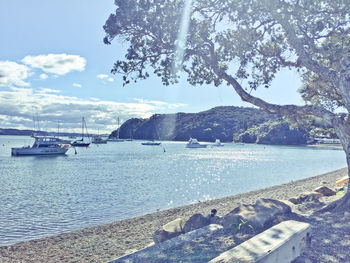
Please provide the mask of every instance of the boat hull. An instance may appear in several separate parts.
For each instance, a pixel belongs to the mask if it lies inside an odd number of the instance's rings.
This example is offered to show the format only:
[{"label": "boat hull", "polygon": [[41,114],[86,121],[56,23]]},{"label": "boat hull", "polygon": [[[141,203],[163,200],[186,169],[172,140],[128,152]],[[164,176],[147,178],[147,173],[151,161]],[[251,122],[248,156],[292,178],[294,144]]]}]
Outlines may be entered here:
[{"label": "boat hull", "polygon": [[159,143],[155,142],[145,142],[143,143],[142,144],[142,145],[155,146],[157,146],[161,144],[159,141]]},{"label": "boat hull", "polygon": [[91,144],[89,143],[80,143],[75,142],[71,143],[71,146],[76,147],[87,147]]},{"label": "boat hull", "polygon": [[25,147],[23,148],[11,148],[11,155],[14,156],[41,155],[64,155],[68,150],[68,148],[62,148],[64,147],[58,148],[52,148],[48,147],[42,148],[33,148]]}]

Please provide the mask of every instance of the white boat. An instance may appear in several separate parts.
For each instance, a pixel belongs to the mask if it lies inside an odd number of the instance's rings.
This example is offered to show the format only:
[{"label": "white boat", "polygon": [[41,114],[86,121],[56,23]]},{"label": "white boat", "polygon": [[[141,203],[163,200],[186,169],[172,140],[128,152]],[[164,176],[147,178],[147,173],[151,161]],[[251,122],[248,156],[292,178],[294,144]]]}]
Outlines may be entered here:
[{"label": "white boat", "polygon": [[65,145],[61,143],[60,139],[56,137],[44,136],[40,136],[32,135],[32,136],[35,140],[32,146],[21,147],[15,148],[11,148],[11,155],[13,156],[34,155],[61,155],[65,154],[68,150],[69,149],[69,145]]},{"label": "white boat", "polygon": [[102,136],[99,135],[97,136],[92,137],[92,143],[97,144],[105,144],[107,143],[107,139],[103,139]]},{"label": "white boat", "polygon": [[208,146],[206,145],[200,144],[197,139],[193,138],[190,138],[190,139],[186,145],[186,148],[205,148]]},{"label": "white boat", "polygon": [[212,146],[219,147],[221,147],[225,145],[221,143],[220,139],[216,139],[214,143],[213,145],[212,143]]}]

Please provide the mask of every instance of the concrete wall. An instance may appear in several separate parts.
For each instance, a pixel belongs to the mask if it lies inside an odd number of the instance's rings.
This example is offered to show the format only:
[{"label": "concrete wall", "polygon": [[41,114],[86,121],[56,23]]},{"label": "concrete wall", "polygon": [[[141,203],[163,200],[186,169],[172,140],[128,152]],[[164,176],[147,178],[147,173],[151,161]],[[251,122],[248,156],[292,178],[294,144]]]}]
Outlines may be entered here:
[{"label": "concrete wall", "polygon": [[209,262],[210,263],[221,263],[236,262],[244,263],[248,262],[255,263],[287,263],[292,261],[297,257],[310,245],[311,237],[311,226],[307,223],[290,220],[276,225],[233,248],[223,253]]}]

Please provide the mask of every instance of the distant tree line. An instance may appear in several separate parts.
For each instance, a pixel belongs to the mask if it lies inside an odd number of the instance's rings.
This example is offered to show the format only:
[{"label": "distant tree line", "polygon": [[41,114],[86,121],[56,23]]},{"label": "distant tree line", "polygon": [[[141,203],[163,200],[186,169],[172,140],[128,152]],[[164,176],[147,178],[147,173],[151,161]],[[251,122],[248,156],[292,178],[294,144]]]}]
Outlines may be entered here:
[{"label": "distant tree line", "polygon": [[156,114],[147,119],[143,119],[133,118],[126,121],[119,129],[112,132],[111,137],[116,137],[118,133],[120,138],[126,139],[128,138],[139,139],[185,141],[192,137],[202,141],[214,141],[219,138],[222,142],[239,142],[250,143],[273,144],[282,144],[293,145],[306,144],[312,136],[317,136],[324,133],[327,127],[323,127],[320,123],[313,122],[305,123],[298,123],[278,115],[272,115],[267,113],[260,109],[244,107],[224,106],[197,113]]}]

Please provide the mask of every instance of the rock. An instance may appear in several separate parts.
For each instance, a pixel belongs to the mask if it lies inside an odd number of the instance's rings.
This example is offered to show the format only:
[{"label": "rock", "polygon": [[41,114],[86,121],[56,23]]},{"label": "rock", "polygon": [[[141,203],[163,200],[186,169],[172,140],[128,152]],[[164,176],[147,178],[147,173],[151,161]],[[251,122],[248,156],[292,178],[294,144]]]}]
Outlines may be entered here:
[{"label": "rock", "polygon": [[301,204],[302,202],[300,198],[296,198],[292,197],[294,198],[289,198],[291,199],[287,200],[295,205]]},{"label": "rock", "polygon": [[209,224],[217,224],[221,225],[223,224],[222,220],[223,221],[221,217],[217,216],[212,216],[214,217],[208,217],[209,221]]},{"label": "rock", "polygon": [[161,229],[156,230],[152,235],[152,238],[154,242],[154,243],[158,244],[157,243],[163,242],[171,238],[169,235],[170,234],[166,231]]},{"label": "rock", "polygon": [[272,224],[273,220],[279,215],[286,214],[291,212],[291,207],[284,203],[283,202],[271,199],[260,199],[253,205],[242,205],[234,209],[230,213],[223,217],[223,225],[225,229],[230,229],[234,228],[233,230],[239,226],[246,225],[252,228],[256,231],[264,228]]},{"label": "rock", "polygon": [[182,233],[184,228],[184,220],[182,218],[178,218],[170,222],[163,226],[163,230],[164,230],[170,233]]},{"label": "rock", "polygon": [[344,191],[344,186],[339,186],[335,188],[336,193],[337,192],[342,191]]},{"label": "rock", "polygon": [[235,208],[234,210],[229,213],[222,218],[222,224],[225,230],[234,230],[234,227],[235,229],[237,225],[241,223],[241,217],[236,210]]},{"label": "rock", "polygon": [[161,228],[163,229],[159,229],[155,231],[152,235],[152,240],[153,238],[154,243],[159,243],[167,240],[177,236],[183,233],[184,226],[184,222],[183,219],[179,218],[176,219],[168,223]]},{"label": "rock", "polygon": [[266,209],[267,208],[272,209],[272,213],[273,211],[276,215],[279,214],[287,214],[291,212],[291,207],[285,203],[284,202],[272,199],[262,199],[264,198],[257,200],[256,204],[255,205],[255,209],[262,208]]},{"label": "rock", "polygon": [[248,221],[250,225],[252,225],[254,229],[262,229],[270,225],[277,215],[286,214],[290,213],[291,212],[291,208],[289,206],[282,202],[276,200],[270,199],[259,199],[254,206],[255,212],[255,214],[251,214],[250,216],[243,218]]},{"label": "rock", "polygon": [[329,188],[325,186],[321,186],[317,187],[314,191],[323,195],[324,196],[332,196],[336,194],[336,192]]},{"label": "rock", "polygon": [[209,225],[209,219],[201,214],[195,214],[189,218],[184,225],[183,232],[186,233],[199,228]]},{"label": "rock", "polygon": [[291,198],[288,200],[294,204],[300,204],[304,202],[312,202],[319,201],[319,198],[323,195],[320,193],[314,192],[310,192],[308,193],[304,193],[299,196],[300,197],[295,198]]}]

